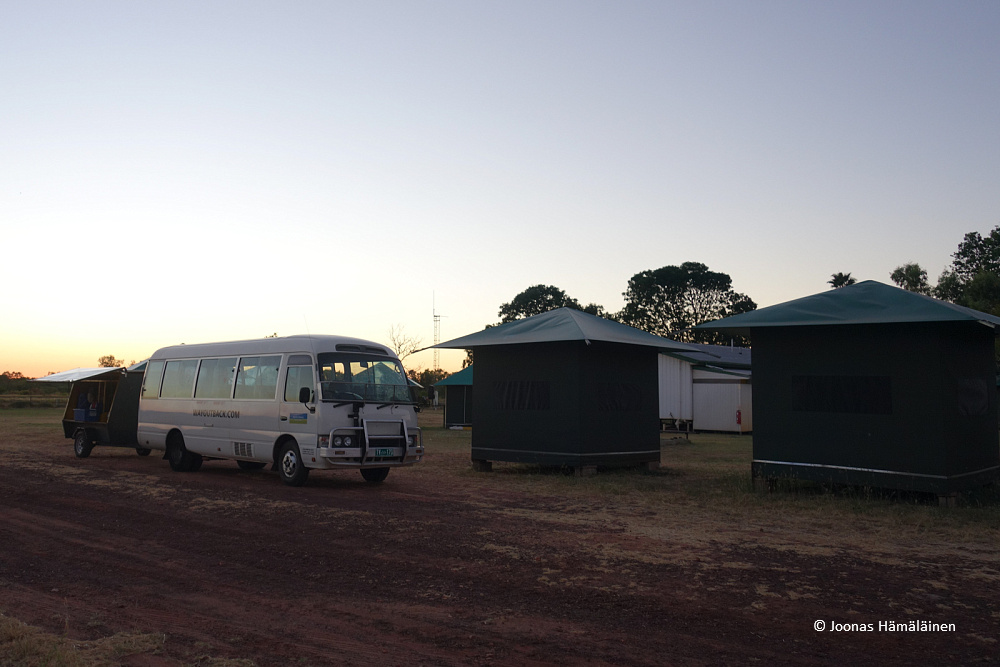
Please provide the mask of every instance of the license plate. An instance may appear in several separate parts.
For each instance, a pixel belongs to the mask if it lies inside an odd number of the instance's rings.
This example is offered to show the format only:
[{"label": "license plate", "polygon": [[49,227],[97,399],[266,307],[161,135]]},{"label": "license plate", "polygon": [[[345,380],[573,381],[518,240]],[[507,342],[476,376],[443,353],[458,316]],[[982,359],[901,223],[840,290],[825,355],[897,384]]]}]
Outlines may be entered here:
[{"label": "license plate", "polygon": [[378,457],[390,457],[395,455],[395,450],[392,448],[378,448],[373,451],[373,456]]}]

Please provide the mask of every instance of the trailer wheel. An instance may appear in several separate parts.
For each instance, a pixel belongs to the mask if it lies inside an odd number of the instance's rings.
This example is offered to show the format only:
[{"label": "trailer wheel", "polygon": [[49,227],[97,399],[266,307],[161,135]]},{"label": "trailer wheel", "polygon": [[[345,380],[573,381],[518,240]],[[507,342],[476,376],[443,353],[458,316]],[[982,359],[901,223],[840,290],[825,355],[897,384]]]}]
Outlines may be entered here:
[{"label": "trailer wheel", "polygon": [[135,450],[138,455],[142,457],[148,456],[151,452],[151,449],[147,448],[140,447],[136,447]]},{"label": "trailer wheel", "polygon": [[374,484],[378,484],[384,481],[388,475],[390,470],[387,466],[382,468],[362,468],[361,473],[364,479],[368,482]]},{"label": "trailer wheel", "polygon": [[169,440],[167,444],[167,457],[169,461],[171,469],[178,472],[193,472],[199,470],[203,461],[200,455],[189,452],[184,445],[183,437],[179,434],[174,434]]},{"label": "trailer wheel", "polygon": [[267,463],[256,461],[252,461],[238,460],[237,463],[238,467],[243,470],[259,470],[265,467]]},{"label": "trailer wheel", "polygon": [[94,444],[84,429],[78,429],[74,435],[74,452],[77,458],[85,458],[89,456],[94,446]]},{"label": "trailer wheel", "polygon": [[278,469],[280,477],[285,484],[292,486],[300,486],[305,483],[308,476],[309,470],[303,463],[299,449],[295,441],[291,439],[281,447],[278,457]]}]

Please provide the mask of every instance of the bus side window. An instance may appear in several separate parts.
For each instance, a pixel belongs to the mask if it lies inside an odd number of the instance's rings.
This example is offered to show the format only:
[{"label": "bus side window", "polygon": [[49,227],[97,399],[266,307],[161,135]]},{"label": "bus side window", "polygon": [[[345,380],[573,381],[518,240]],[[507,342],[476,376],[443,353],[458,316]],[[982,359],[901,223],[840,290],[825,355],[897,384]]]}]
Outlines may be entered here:
[{"label": "bus side window", "polygon": [[269,356],[267,357],[243,357],[238,368],[237,374],[235,399],[275,399],[281,356]]},{"label": "bus side window", "polygon": [[284,398],[285,402],[298,402],[300,388],[304,387],[308,388],[312,391],[314,386],[313,377],[313,370],[311,366],[289,366],[287,370]]},{"label": "bus side window", "polygon": [[142,398],[149,399],[154,399],[159,397],[160,387],[164,365],[164,361],[152,361],[148,363],[144,376],[142,392]]}]

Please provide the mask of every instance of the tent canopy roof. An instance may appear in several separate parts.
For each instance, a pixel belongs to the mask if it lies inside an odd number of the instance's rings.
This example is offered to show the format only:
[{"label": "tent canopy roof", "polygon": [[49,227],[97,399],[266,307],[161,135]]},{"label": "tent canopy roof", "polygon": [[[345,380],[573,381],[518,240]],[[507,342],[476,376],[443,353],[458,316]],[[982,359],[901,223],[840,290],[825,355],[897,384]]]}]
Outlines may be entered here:
[{"label": "tent canopy roof", "polygon": [[768,307],[699,325],[694,328],[733,332],[743,332],[757,328],[830,325],[944,322],[980,322],[996,328],[1000,323],[999,317],[873,281],[865,281],[847,287],[835,289]]},{"label": "tent canopy roof", "polygon": [[115,375],[120,375],[124,373],[126,369],[113,367],[101,367],[99,368],[79,368],[52,374],[42,378],[38,378],[34,381],[43,382],[73,382],[90,379],[95,379],[107,375],[109,378]]},{"label": "tent canopy roof", "polygon": [[698,347],[656,336],[638,329],[577,310],[563,307],[523,319],[489,328],[479,332],[434,345],[432,348],[465,349],[513,344],[577,341],[589,342],[596,341],[619,343],[642,346],[671,351],[692,350]]},{"label": "tent canopy roof", "polygon": [[473,383],[473,366],[469,366],[453,374],[435,384],[434,386],[471,386]]}]

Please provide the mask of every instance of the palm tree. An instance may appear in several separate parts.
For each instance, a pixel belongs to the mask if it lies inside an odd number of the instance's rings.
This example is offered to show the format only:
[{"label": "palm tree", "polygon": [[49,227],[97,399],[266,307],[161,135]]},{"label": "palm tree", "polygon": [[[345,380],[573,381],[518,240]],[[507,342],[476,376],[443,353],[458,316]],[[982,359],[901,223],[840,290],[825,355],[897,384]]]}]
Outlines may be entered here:
[{"label": "palm tree", "polygon": [[837,273],[833,274],[828,282],[833,289],[845,287],[854,284],[858,281],[852,277],[850,273]]}]

